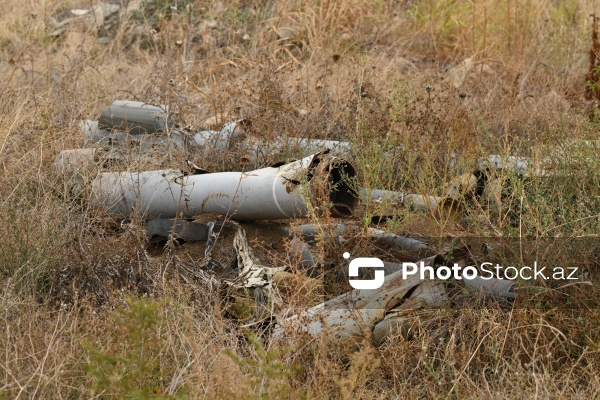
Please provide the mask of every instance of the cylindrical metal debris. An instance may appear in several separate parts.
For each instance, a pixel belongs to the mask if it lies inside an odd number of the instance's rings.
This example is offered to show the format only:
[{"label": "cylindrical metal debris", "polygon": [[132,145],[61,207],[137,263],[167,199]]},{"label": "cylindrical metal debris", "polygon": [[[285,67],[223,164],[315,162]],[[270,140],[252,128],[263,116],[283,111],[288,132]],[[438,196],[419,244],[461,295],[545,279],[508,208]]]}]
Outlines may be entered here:
[{"label": "cylindrical metal debris", "polygon": [[[248,172],[226,172],[185,176],[180,170],[165,170],[128,173],[102,173],[92,184],[92,204],[97,208],[106,208],[113,214],[129,215],[136,211],[146,218],[188,218],[203,213],[218,213],[230,216],[234,219],[245,220],[294,218],[306,216],[310,202],[318,204],[323,201],[329,203],[331,214],[338,217],[349,217],[358,200],[352,189],[352,180],[356,174],[354,168],[344,160],[316,154],[279,167],[270,167]],[[307,187],[303,188],[302,181],[308,181]]]},{"label": "cylindrical metal debris", "polygon": [[125,131],[131,134],[139,134],[159,132],[165,131],[167,127],[171,127],[172,123],[165,106],[156,106],[141,102],[124,100],[115,100],[110,106],[104,109],[98,122],[101,129],[106,129],[111,130],[115,129]]}]

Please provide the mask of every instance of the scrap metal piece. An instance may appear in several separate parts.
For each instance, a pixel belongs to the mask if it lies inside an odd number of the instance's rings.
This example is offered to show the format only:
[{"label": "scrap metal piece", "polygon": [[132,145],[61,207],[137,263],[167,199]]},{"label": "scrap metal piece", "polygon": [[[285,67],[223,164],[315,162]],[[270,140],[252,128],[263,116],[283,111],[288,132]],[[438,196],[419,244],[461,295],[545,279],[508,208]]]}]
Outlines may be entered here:
[{"label": "scrap metal piece", "polygon": [[325,330],[338,340],[345,340],[361,337],[365,331],[372,331],[376,324],[383,320],[386,313],[392,308],[401,303],[407,293],[421,282],[418,275],[412,275],[404,279],[401,271],[385,276],[383,285],[378,290],[364,290],[356,289],[311,308],[297,315],[280,320],[273,330],[273,337],[277,339],[283,339],[297,332],[303,332],[314,336],[323,334]]},{"label": "scrap metal piece", "polygon": [[88,148],[86,149],[73,149],[61,151],[57,156],[53,164],[53,170],[55,173],[70,174],[68,175],[80,174],[83,172],[92,173],[102,156],[102,152],[95,148]]},{"label": "scrap metal piece", "polygon": [[299,260],[299,266],[304,269],[310,268],[316,266],[316,261],[315,261],[311,251],[311,246],[295,236],[290,242],[290,252],[288,255],[288,260]]},{"label": "scrap metal piece", "polygon": [[150,242],[154,242],[171,236],[175,239],[181,239],[187,241],[201,241],[210,239],[210,234],[213,232],[220,232],[223,227],[223,224],[215,224],[212,232],[209,225],[186,220],[181,220],[163,219],[159,218],[157,219],[152,219],[146,223],[146,239]]},{"label": "scrap metal piece", "polygon": [[174,125],[171,119],[166,106],[156,106],[141,102],[125,100],[115,100],[110,106],[104,109],[98,122],[99,129],[116,130],[120,130],[132,134],[142,134],[159,132],[163,132]]},{"label": "scrap metal piece", "polygon": [[[366,230],[371,234],[371,238],[376,242],[401,249],[416,252],[424,251],[428,248],[427,244],[419,240],[394,234],[386,233],[382,230],[370,227]],[[343,224],[330,224],[321,226],[316,224],[305,224],[294,227],[294,230],[297,230],[305,239],[311,243],[315,242],[318,236],[321,232],[325,232],[325,239],[330,238],[329,232],[333,231],[336,238],[343,238],[342,234],[350,232],[351,228]],[[290,234],[290,228],[285,229]]]},{"label": "scrap metal piece", "polygon": [[386,203],[386,202],[406,205],[412,210],[431,211],[437,209],[442,200],[442,197],[407,193],[387,190],[362,188],[360,190],[360,196],[363,201],[367,201],[369,199],[379,203]]},{"label": "scrap metal piece", "polygon": [[438,281],[424,281],[415,288],[407,299],[400,305],[392,310],[385,316],[383,320],[376,324],[373,330],[373,339],[376,345],[380,345],[389,335],[398,332],[408,340],[412,339],[412,327],[410,321],[410,317],[417,314],[415,311],[426,308],[443,307],[448,301],[448,296],[444,284]]},{"label": "scrap metal piece", "polygon": [[414,252],[419,252],[427,250],[429,246],[425,243],[416,239],[401,236],[394,234],[390,234],[378,229],[373,228],[369,228],[369,230],[372,234],[372,238],[375,242],[398,248],[398,249],[407,250]]},{"label": "scrap metal piece", "polygon": [[500,297],[512,299],[516,298],[517,294],[515,291],[516,287],[515,282],[511,280],[492,278],[484,278],[480,276],[477,276],[473,279],[464,279],[465,284],[469,287],[476,290],[481,290],[485,294],[495,297]]},{"label": "scrap metal piece", "polygon": [[238,124],[234,122],[226,123],[220,131],[200,131],[192,134],[178,129],[171,129],[168,135],[155,132],[151,134],[147,133],[135,133],[123,131],[113,131],[102,129],[97,121],[86,120],[80,123],[84,136],[84,144],[94,146],[102,146],[113,151],[110,155],[111,158],[127,158],[131,153],[144,156],[151,152],[160,153],[174,149],[184,152],[188,151],[195,152],[207,152],[215,149],[223,152],[228,149],[230,141],[238,136],[237,128]]},{"label": "scrap metal piece", "polygon": [[259,260],[255,257],[248,243],[245,230],[239,227],[232,243],[237,254],[237,264],[239,272],[238,276],[235,281],[235,284],[247,288],[260,288],[271,289],[272,281],[273,276],[276,272],[283,271],[284,268],[269,267],[259,264]]},{"label": "scrap metal piece", "polygon": [[[103,208],[114,214],[130,215],[135,211],[146,218],[189,218],[202,213],[217,213],[231,216],[233,219],[246,220],[296,218],[305,216],[308,211],[308,202],[318,205],[324,202],[330,205],[329,212],[335,217],[349,217],[358,200],[353,192],[351,179],[357,174],[354,169],[347,161],[318,154],[278,167],[270,167],[248,172],[225,172],[186,176],[180,170],[165,170],[130,173],[103,173],[92,182],[92,205],[96,208]],[[301,181],[307,181],[306,188]]]}]

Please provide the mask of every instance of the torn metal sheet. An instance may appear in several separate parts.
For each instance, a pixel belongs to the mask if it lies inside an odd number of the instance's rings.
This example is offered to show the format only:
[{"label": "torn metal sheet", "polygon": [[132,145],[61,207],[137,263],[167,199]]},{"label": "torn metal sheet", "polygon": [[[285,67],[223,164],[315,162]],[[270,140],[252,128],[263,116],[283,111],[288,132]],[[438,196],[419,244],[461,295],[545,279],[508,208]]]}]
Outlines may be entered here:
[{"label": "torn metal sheet", "polygon": [[[181,239],[187,241],[200,241],[209,240],[211,231],[209,224],[197,223],[192,221],[184,220],[160,219],[161,218],[151,220],[146,223],[146,239],[151,242],[152,242],[173,236],[174,239]],[[218,224],[214,225],[214,232],[220,232],[224,224]]]},{"label": "torn metal sheet", "polygon": [[265,266],[260,264],[258,259],[254,255],[248,243],[245,230],[239,228],[235,235],[233,245],[237,255],[238,276],[235,280],[234,284],[247,288],[260,288],[271,289],[272,281],[273,276],[276,272],[283,271],[284,267],[278,268]]},{"label": "torn metal sheet", "polygon": [[282,339],[293,335],[297,332],[302,332],[316,336],[326,332],[339,340],[344,340],[361,337],[366,332],[371,332],[377,323],[383,320],[386,313],[391,309],[403,301],[407,293],[421,282],[417,274],[404,279],[401,271],[385,276],[383,285],[378,290],[364,290],[356,289],[307,310],[298,315],[280,320],[273,331],[273,338]]},{"label": "torn metal sheet", "polygon": [[316,154],[289,164],[246,172],[226,172],[187,176],[178,170],[165,170],[128,173],[103,173],[92,182],[92,205],[96,208],[106,209],[113,214],[122,214],[128,216],[135,212],[147,218],[189,218],[202,213],[218,213],[240,220],[298,218],[307,215],[309,201],[318,206],[326,202],[330,204],[329,211],[335,217],[349,217],[358,200],[353,193],[351,180],[356,174],[353,167],[346,161]]},{"label": "torn metal sheet", "polygon": [[415,311],[424,308],[436,308],[443,307],[448,301],[448,297],[446,289],[443,283],[438,281],[424,281],[415,288],[404,302],[386,314],[383,320],[376,324],[373,330],[373,339],[376,345],[380,345],[385,340],[387,336],[398,332],[407,339],[412,339],[412,327],[410,321],[410,317],[416,315]]}]

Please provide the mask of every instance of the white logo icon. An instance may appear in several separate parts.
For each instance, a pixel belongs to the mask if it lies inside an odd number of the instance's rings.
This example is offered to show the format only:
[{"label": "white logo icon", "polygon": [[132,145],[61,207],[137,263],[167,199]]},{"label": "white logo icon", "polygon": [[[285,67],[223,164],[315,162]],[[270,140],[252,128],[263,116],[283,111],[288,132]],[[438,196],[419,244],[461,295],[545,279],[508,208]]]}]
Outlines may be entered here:
[{"label": "white logo icon", "polygon": [[[384,262],[378,258],[354,258],[349,264],[349,277],[357,277],[358,275],[359,268],[384,268]],[[383,285],[385,273],[383,269],[379,269],[374,271],[375,276],[374,279],[366,280],[349,279],[349,282],[352,287],[356,289],[378,289]],[[346,259],[350,259],[350,254],[346,252],[342,255]]]}]

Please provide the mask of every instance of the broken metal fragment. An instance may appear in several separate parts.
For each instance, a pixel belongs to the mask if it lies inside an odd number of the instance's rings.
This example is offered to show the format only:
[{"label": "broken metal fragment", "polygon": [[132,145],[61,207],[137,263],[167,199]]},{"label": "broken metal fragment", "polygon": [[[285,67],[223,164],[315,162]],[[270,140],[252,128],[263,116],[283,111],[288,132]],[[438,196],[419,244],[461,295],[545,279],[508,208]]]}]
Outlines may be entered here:
[{"label": "broken metal fragment", "polygon": [[425,308],[437,308],[442,307],[447,303],[448,299],[446,289],[443,283],[438,281],[424,281],[415,288],[404,302],[392,310],[385,316],[383,320],[376,324],[373,330],[373,339],[376,345],[380,345],[384,341],[386,337],[399,331],[402,336],[409,340],[412,338],[412,327],[410,321],[410,317],[416,314],[414,311]]},{"label": "broken metal fragment", "polygon": [[83,172],[91,173],[94,169],[101,158],[102,154],[98,149],[92,148],[88,148],[86,149],[74,149],[61,151],[57,156],[53,165],[53,172],[58,173],[71,175],[76,174],[80,174]]},{"label": "broken metal fragment", "polygon": [[[181,239],[187,241],[203,241],[209,239],[211,231],[208,224],[197,223],[192,221],[184,220],[160,219],[161,218],[148,221],[146,225],[146,237],[148,241],[153,242],[172,236],[175,239]],[[217,224],[213,226],[215,232],[220,232],[224,224]]]},{"label": "broken metal fragment", "polygon": [[233,283],[246,288],[261,288],[270,289],[272,284],[272,278],[275,273],[283,270],[284,268],[269,267],[260,264],[260,261],[256,258],[248,244],[245,230],[239,228],[235,235],[233,245],[237,255],[237,260],[238,276]]},{"label": "broken metal fragment", "polygon": [[404,279],[401,271],[385,276],[384,284],[378,290],[364,290],[356,289],[311,308],[297,315],[280,320],[273,330],[273,337],[277,339],[283,339],[297,332],[302,332],[313,336],[320,335],[326,332],[339,340],[344,340],[361,337],[365,331],[372,331],[376,324],[383,320],[386,313],[391,309],[403,301],[406,294],[421,282],[417,275],[412,275]]},{"label": "broken metal fragment", "polygon": [[158,154],[175,149],[184,153],[188,152],[197,153],[206,153],[215,149],[221,151],[227,150],[231,139],[237,137],[237,122],[226,123],[220,131],[202,131],[191,133],[177,129],[171,129],[168,135],[155,132],[151,134],[143,133],[135,133],[123,131],[112,131],[100,128],[98,122],[87,120],[80,123],[84,136],[84,144],[94,146],[101,146],[111,150],[110,158],[126,158],[132,155],[143,156],[149,156],[153,153]]},{"label": "broken metal fragment", "polygon": [[403,250],[408,250],[414,252],[419,252],[428,250],[428,245],[425,243],[416,239],[400,236],[393,234],[388,234],[381,230],[373,228],[369,228],[369,230],[372,234],[372,238],[375,242],[383,244]]},{"label": "broken metal fragment", "polygon": [[[279,167],[270,167],[248,172],[226,172],[187,176],[178,170],[164,170],[127,173],[103,173],[92,182],[92,206],[105,209],[114,214],[122,214],[129,216],[135,211],[147,219],[156,218],[190,218],[202,213],[217,213],[230,216],[234,219],[245,220],[296,218],[306,216],[309,201],[318,206],[326,202],[329,206],[329,212],[335,217],[349,217],[358,200],[351,189],[351,180],[356,174],[352,166],[346,161],[317,154]],[[301,181],[308,181],[304,186]]]},{"label": "broken metal fragment", "polygon": [[388,202],[393,203],[402,204],[409,207],[409,209],[414,210],[429,211],[437,209],[442,200],[442,197],[407,193],[387,190],[360,188],[360,196],[363,201],[370,199],[380,203],[384,203]]}]

